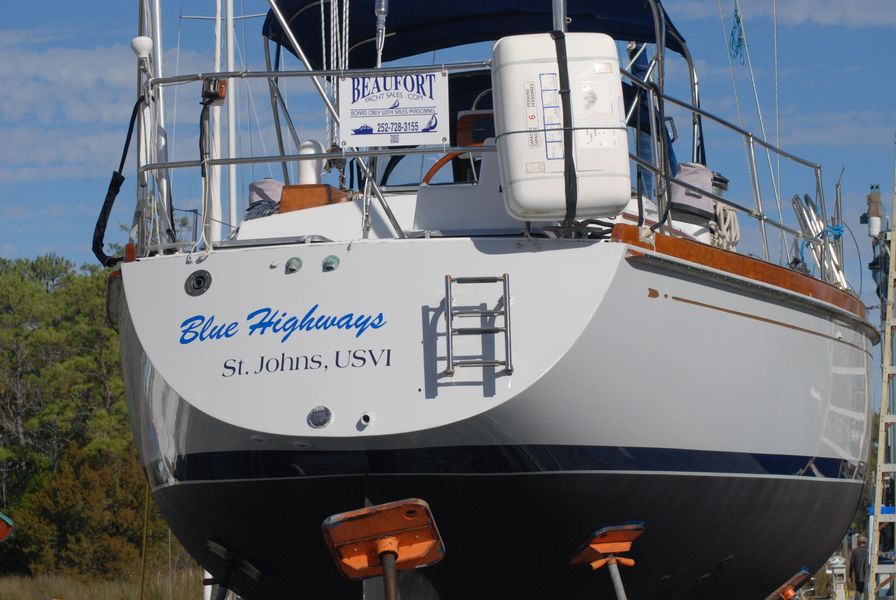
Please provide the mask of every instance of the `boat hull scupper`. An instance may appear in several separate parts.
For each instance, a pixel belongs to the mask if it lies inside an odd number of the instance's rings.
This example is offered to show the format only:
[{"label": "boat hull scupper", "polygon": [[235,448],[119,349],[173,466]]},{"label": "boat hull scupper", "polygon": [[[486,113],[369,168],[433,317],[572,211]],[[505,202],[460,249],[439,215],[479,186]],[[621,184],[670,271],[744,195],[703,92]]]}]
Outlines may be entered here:
[{"label": "boat hull scupper", "polygon": [[[576,240],[454,239],[309,244],[215,251],[200,262],[175,255],[125,264],[121,326],[126,382],[138,446],[164,515],[185,546],[213,573],[252,598],[287,598],[304,589],[313,598],[346,598],[361,588],[339,576],[320,535],[320,523],[330,514],[405,497],[422,497],[431,505],[448,550],[444,563],[403,577],[402,587],[432,598],[556,597],[593,598],[609,592],[609,577],[567,565],[573,550],[597,528],[637,519],[648,527],[631,552],[639,564],[623,574],[631,597],[654,598],[763,597],[803,566],[816,567],[833,551],[859,500],[869,437],[869,335],[858,316],[763,285],[746,286],[714,272],[647,261],[628,244]],[[513,373],[495,365],[447,371],[445,276],[495,276],[509,274]],[[480,313],[502,307],[500,284],[453,285],[453,306],[479,309],[473,327],[501,326],[503,317]],[[455,356],[470,360],[504,360],[503,334],[452,335]],[[257,581],[208,549],[209,540],[258,567]],[[212,284],[200,294],[186,292],[190,276],[206,270]],[[308,414],[323,405],[330,420],[318,429]],[[301,269],[287,274],[286,263],[301,258]]]}]

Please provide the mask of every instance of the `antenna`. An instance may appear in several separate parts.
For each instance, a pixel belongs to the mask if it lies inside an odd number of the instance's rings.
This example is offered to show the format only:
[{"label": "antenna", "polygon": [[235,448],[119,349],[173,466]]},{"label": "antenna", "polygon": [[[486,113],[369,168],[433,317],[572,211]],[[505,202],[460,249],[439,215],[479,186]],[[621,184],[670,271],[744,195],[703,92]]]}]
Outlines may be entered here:
[{"label": "antenna", "polygon": [[375,11],[375,14],[377,18],[376,25],[376,42],[377,60],[376,64],[377,68],[381,67],[382,57],[382,52],[384,47],[385,35],[386,18],[388,14],[388,0],[377,0]]}]

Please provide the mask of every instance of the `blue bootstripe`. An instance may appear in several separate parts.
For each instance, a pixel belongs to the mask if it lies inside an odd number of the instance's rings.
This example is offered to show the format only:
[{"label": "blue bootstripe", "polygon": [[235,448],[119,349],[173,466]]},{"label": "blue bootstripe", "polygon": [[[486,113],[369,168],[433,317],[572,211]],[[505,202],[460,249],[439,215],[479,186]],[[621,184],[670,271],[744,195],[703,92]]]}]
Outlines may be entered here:
[{"label": "blue bootstripe", "polygon": [[682,472],[753,475],[798,476],[812,478],[863,479],[864,464],[835,458],[677,449],[552,445],[504,445],[356,451],[292,451],[258,450],[191,454],[179,457],[171,469],[176,480],[189,481],[335,475],[382,474],[504,474],[589,471],[621,471]]}]

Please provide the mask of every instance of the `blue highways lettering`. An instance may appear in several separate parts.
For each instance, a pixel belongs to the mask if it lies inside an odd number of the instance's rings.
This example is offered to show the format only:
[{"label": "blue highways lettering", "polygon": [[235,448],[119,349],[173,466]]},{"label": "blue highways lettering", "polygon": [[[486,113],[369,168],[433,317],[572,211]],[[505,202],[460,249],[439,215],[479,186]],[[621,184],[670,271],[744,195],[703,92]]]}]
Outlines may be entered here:
[{"label": "blue highways lettering", "polygon": [[180,325],[181,331],[179,342],[183,345],[189,344],[196,340],[200,341],[225,339],[233,337],[239,330],[239,322],[223,322],[216,324],[214,315],[207,317],[203,315],[195,315],[184,320]]}]

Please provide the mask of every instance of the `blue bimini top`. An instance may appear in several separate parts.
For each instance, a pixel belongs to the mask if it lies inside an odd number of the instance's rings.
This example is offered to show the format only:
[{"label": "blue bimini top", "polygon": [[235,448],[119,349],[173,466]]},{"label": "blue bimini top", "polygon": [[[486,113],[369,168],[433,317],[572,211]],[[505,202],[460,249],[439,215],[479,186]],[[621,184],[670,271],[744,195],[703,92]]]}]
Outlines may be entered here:
[{"label": "blue bimini top", "polygon": [[[421,0],[390,0],[386,29],[387,37],[382,60],[388,61],[461,45],[498,39],[505,36],[550,31],[554,22],[551,0],[504,0],[440,2]],[[568,28],[569,32],[601,32],[618,40],[651,43],[656,41],[653,13],[648,0],[567,0]],[[321,0],[277,0],[277,4],[306,55],[316,69],[321,66]],[[349,64],[354,68],[372,67],[375,63],[375,0],[349,0]],[[269,11],[262,31],[266,37],[288,49],[289,41],[273,12]],[[657,0],[666,22],[666,47],[680,53],[684,52],[684,39],[676,29]],[[329,21],[330,7],[325,6],[325,18]],[[327,21],[324,29],[331,29]]]}]

